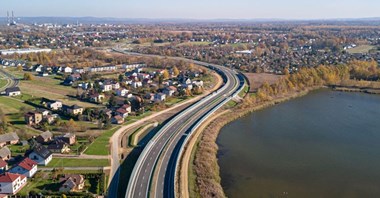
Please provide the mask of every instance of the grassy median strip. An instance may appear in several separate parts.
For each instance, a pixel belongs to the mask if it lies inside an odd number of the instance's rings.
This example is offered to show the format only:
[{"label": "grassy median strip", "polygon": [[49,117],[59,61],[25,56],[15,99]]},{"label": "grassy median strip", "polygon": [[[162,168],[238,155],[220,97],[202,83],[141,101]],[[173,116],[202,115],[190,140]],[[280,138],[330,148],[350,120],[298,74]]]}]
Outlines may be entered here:
[{"label": "grassy median strip", "polygon": [[53,158],[51,162],[45,167],[52,167],[56,168],[67,167],[102,167],[109,166],[109,160],[107,159],[90,159],[70,158]]}]

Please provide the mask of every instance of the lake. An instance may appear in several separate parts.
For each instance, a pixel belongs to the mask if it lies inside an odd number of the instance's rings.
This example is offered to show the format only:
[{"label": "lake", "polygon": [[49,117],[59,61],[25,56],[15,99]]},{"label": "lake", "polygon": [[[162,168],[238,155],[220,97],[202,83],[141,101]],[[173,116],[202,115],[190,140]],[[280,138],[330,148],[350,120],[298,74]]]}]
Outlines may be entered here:
[{"label": "lake", "polygon": [[217,140],[219,146],[218,159],[222,181],[222,185],[228,197],[245,198],[265,198],[286,197],[299,198],[380,197],[380,96],[360,93],[352,93],[336,92],[328,90],[319,90],[302,97],[256,112],[233,122],[223,128]]}]

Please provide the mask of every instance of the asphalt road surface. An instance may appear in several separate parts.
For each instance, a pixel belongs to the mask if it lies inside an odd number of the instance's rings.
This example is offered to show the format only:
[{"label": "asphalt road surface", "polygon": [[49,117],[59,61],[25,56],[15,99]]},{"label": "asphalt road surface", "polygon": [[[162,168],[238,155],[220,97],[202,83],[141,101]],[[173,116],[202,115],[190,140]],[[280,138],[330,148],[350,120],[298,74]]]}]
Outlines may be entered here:
[{"label": "asphalt road surface", "polygon": [[[220,106],[220,104],[231,99],[234,94],[244,85],[244,80],[234,71],[225,67],[201,62],[193,61],[194,63],[216,69],[223,77],[225,82],[222,88],[199,101],[179,114],[167,123],[152,139],[146,146],[140,156],[135,166],[129,181],[125,197],[130,198],[139,198],[147,197],[168,198],[175,197],[175,178],[177,161],[181,154],[181,148],[185,142],[186,138],[192,130],[194,126],[200,122],[203,117],[211,111]],[[154,194],[149,193],[154,192]]]}]

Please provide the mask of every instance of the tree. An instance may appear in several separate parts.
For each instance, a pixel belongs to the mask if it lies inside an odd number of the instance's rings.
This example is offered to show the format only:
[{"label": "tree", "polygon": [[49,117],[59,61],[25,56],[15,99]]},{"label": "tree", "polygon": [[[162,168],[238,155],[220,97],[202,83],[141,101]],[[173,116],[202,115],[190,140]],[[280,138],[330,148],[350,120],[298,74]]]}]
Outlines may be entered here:
[{"label": "tree", "polygon": [[25,73],[23,77],[24,80],[28,80],[29,81],[34,80],[34,79],[33,75],[29,73]]},{"label": "tree", "polygon": [[4,113],[0,107],[0,133],[4,133],[7,129],[8,121]]},{"label": "tree", "polygon": [[78,126],[76,122],[72,119],[69,120],[69,121],[65,123],[63,127],[66,132],[71,132],[69,133],[76,132],[78,130]]},{"label": "tree", "polygon": [[124,76],[125,75],[121,74],[118,76],[119,82],[122,82],[124,80]]},{"label": "tree", "polygon": [[163,76],[162,74],[164,80],[169,79],[169,74],[168,70],[165,69],[163,72]]},{"label": "tree", "polygon": [[180,72],[179,71],[177,67],[175,66],[174,65],[173,70],[174,76],[178,76]]},{"label": "tree", "polygon": [[20,65],[18,66],[17,67],[17,71],[22,71],[23,69],[24,68]]},{"label": "tree", "polygon": [[188,69],[191,71],[193,71],[195,67],[194,63],[190,63]]},{"label": "tree", "polygon": [[111,95],[110,99],[109,97],[109,102],[108,102],[110,107],[114,107],[118,104],[117,103],[116,99],[114,95]]}]

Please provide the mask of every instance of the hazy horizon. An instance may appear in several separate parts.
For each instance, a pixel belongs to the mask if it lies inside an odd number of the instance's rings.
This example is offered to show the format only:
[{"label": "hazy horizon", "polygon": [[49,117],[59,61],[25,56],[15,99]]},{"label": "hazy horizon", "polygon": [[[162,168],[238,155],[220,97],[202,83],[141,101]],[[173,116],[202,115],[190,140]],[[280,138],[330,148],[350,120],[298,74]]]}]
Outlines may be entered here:
[{"label": "hazy horizon", "polygon": [[232,2],[225,0],[210,0],[206,1],[196,0],[189,2],[178,0],[163,0],[159,1],[147,0],[130,0],[126,1],[122,0],[114,0],[111,2],[106,2],[99,0],[82,0],[78,1],[70,0],[57,0],[53,1],[35,0],[32,1],[22,0],[3,1],[0,11],[0,16],[5,17],[8,11],[14,11],[16,17],[86,17],[109,18],[134,19],[179,19],[212,20],[224,19],[237,20],[273,19],[294,20],[309,20],[342,19],[371,18],[380,17],[378,10],[380,6],[380,1],[370,0],[363,0],[359,2],[354,0],[320,0],[317,2],[311,2],[299,0],[282,1],[278,0],[269,0],[263,1],[251,0],[237,0]]}]

